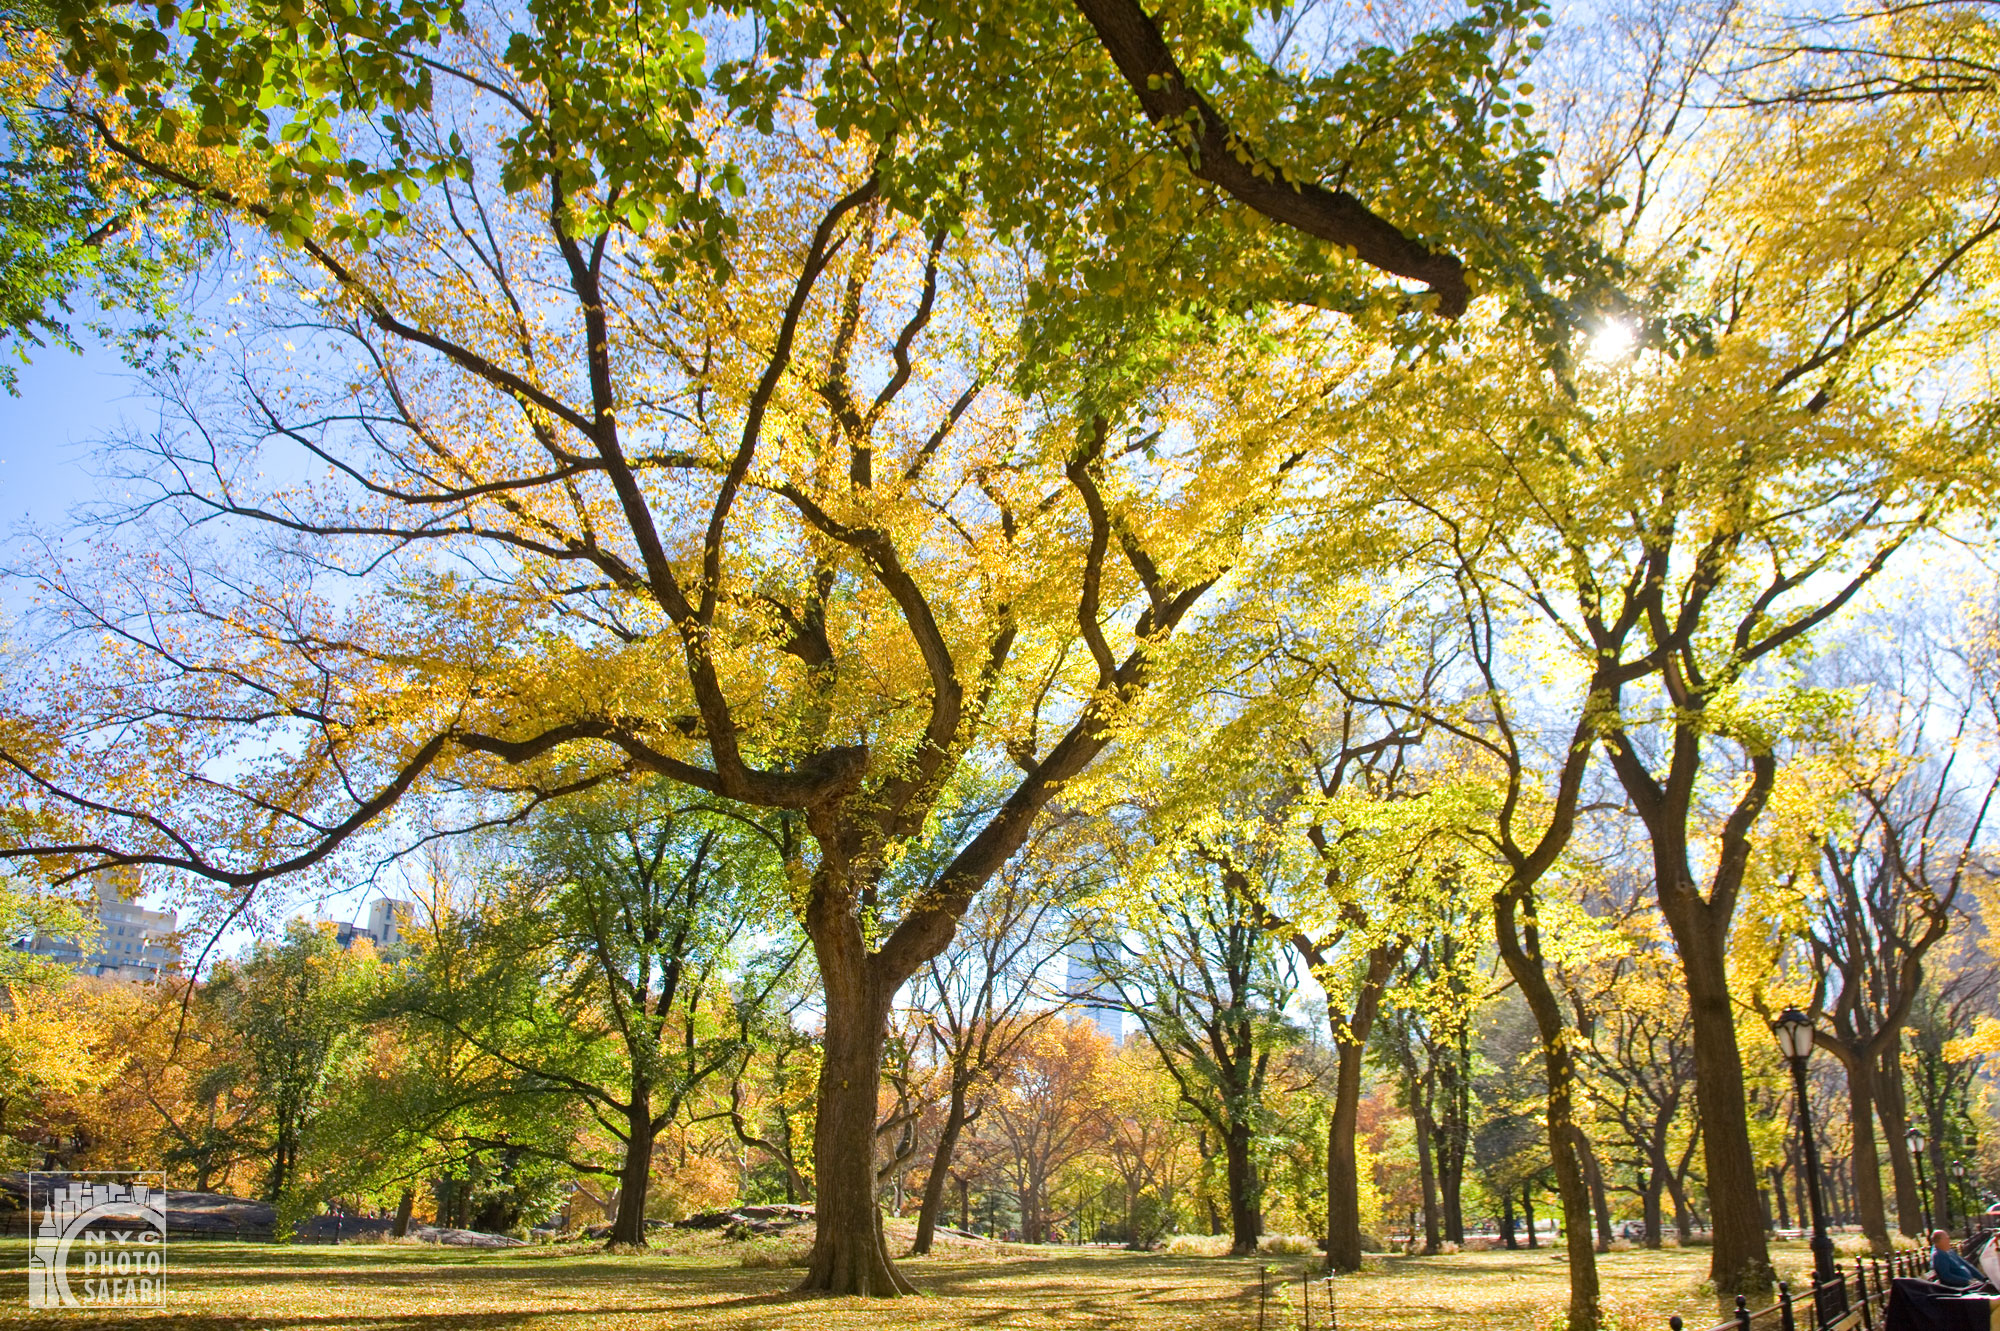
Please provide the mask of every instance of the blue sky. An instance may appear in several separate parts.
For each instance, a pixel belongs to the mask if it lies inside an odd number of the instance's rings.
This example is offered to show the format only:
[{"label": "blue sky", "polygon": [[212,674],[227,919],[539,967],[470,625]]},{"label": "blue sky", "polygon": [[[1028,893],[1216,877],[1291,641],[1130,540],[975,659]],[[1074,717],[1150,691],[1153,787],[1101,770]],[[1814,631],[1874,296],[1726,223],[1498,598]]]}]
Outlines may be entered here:
[{"label": "blue sky", "polygon": [[13,562],[21,525],[57,526],[72,507],[96,497],[97,487],[89,466],[94,447],[124,422],[141,423],[152,414],[150,398],[113,351],[91,339],[81,355],[54,348],[38,349],[32,362],[21,368],[18,397],[0,394],[0,527],[6,531],[7,564]]}]

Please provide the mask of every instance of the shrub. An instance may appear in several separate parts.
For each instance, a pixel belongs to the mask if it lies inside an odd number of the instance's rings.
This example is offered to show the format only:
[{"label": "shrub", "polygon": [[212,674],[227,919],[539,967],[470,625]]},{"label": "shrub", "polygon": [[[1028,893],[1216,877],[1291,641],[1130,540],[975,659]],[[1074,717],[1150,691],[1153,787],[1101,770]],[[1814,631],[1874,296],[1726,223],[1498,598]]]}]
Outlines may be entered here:
[{"label": "shrub", "polygon": [[1274,1255],[1310,1255],[1318,1252],[1318,1242],[1314,1237],[1306,1235],[1266,1234],[1260,1238],[1258,1249],[1260,1253]]},{"label": "shrub", "polygon": [[1177,1234],[1168,1238],[1165,1249],[1173,1255],[1186,1256],[1214,1257],[1227,1255],[1232,1245],[1232,1238],[1228,1235],[1202,1235]]}]

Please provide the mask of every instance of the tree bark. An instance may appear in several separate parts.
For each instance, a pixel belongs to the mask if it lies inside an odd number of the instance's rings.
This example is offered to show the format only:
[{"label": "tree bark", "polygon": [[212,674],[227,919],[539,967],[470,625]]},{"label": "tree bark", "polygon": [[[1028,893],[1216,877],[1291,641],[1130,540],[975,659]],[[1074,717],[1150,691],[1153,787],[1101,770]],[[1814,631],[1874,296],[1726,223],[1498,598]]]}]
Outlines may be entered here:
[{"label": "tree bark", "polygon": [[1274,221],[1351,251],[1359,260],[1383,271],[1425,283],[1438,298],[1440,313],[1454,319],[1464,312],[1471,290],[1461,261],[1451,253],[1429,249],[1374,213],[1347,191],[1288,176],[1281,165],[1255,160],[1213,106],[1186,81],[1157,24],[1136,0],[1078,0],[1078,4],[1151,121],[1176,128],[1175,139],[1194,173]]},{"label": "tree bark", "polygon": [[1500,1220],[1501,1236],[1505,1247],[1510,1250],[1517,1249],[1519,1245],[1516,1238],[1513,1206],[1511,1189],[1502,1189],[1500,1198],[1502,1211]]},{"label": "tree bark", "polygon": [[1657,1163],[1650,1172],[1642,1196],[1642,1217],[1644,1246],[1650,1250],[1657,1250],[1663,1247],[1661,1200],[1666,1181],[1666,1171]]},{"label": "tree bark", "polygon": [[1253,1154],[1250,1127],[1243,1123],[1235,1123],[1224,1140],[1232,1240],[1231,1256],[1255,1255],[1262,1231],[1261,1192]]},{"label": "tree bark", "polygon": [[1688,990],[1695,1062],[1697,1114],[1701,1130],[1712,1231],[1711,1277],[1719,1294],[1757,1294],[1769,1288],[1774,1277],[1757,1189],[1754,1154],[1750,1146],[1746,1087],[1727,975],[1730,912],[1715,909],[1674,862],[1682,856],[1658,856],[1674,877],[1659,884],[1663,910],[1679,952]]},{"label": "tree bark", "polygon": [[1470,1055],[1469,1034],[1461,1027],[1454,1040],[1452,1057],[1445,1061],[1441,1087],[1445,1110],[1440,1119],[1440,1137],[1437,1154],[1445,1240],[1462,1246],[1465,1241],[1462,1189],[1470,1132]]},{"label": "tree bark", "polygon": [[1900,1053],[1900,1032],[1893,1034],[1881,1051],[1878,1064],[1873,1070],[1876,1090],[1875,1102],[1889,1156],[1901,1232],[1906,1236],[1919,1237],[1923,1229],[1919,1191],[1907,1144],[1908,1112]]},{"label": "tree bark", "polygon": [[967,1092],[961,1078],[955,1076],[948,1107],[920,1206],[917,1231],[911,1250],[911,1255],[924,1255],[930,1252],[933,1244],[938,1216],[942,1206],[952,1158],[967,1117],[966,1106]]},{"label": "tree bark", "polygon": [[1786,1169],[1773,1165],[1769,1171],[1770,1184],[1769,1191],[1775,1205],[1776,1211],[1775,1223],[1780,1230],[1789,1230],[1793,1228],[1791,1221],[1785,1189]]},{"label": "tree bark", "polygon": [[1433,1159],[1433,1138],[1430,1113],[1423,1099],[1424,1091],[1419,1081],[1412,1077],[1409,1081],[1409,1094],[1414,1116],[1425,1237],[1423,1251],[1424,1255],[1436,1255],[1440,1249],[1440,1211]]},{"label": "tree bark", "polygon": [[1881,1169],[1875,1134],[1875,1068],[1873,1058],[1863,1057],[1847,1065],[1848,1103],[1851,1137],[1849,1157],[1853,1163],[1855,1203],[1862,1229],[1875,1256],[1887,1257],[1892,1250],[1881,1183]]},{"label": "tree bark", "polygon": [[392,1237],[404,1237],[408,1235],[413,1212],[415,1195],[413,1189],[406,1187],[401,1193],[393,1226],[391,1232]]},{"label": "tree bark", "polygon": [[[1356,1132],[1365,1050],[1383,991],[1400,953],[1385,946],[1372,949],[1363,981],[1351,1015],[1329,1002],[1328,1010],[1337,1056],[1336,1085],[1330,1120],[1327,1162],[1327,1259],[1330,1272],[1354,1272],[1361,1268],[1361,1242]],[[1308,964],[1318,964],[1318,955],[1307,953]],[[1308,948],[1294,936],[1302,953]]]},{"label": "tree bark", "polygon": [[858,921],[851,918],[812,931],[826,994],[824,1045],[814,1136],[816,1175],[816,1235],[801,1290],[878,1297],[914,1293],[914,1288],[897,1271],[888,1253],[876,1191],[876,1134],[881,1066],[891,999],[873,979]]},{"label": "tree bark", "polygon": [[1579,1154],[1586,1168],[1593,1209],[1596,1222],[1597,1250],[1601,1252],[1609,1251],[1613,1235],[1607,1191],[1601,1167],[1587,1139],[1579,1132]]},{"label": "tree bark", "polygon": [[1668,1174],[1667,1185],[1674,1210],[1677,1241],[1684,1246],[1688,1245],[1694,1237],[1693,1213],[1688,1200],[1684,1180],[1673,1174]]},{"label": "tree bark", "polygon": [[[1495,897],[1496,936],[1502,957],[1533,1015],[1542,1050],[1547,1090],[1547,1132],[1565,1233],[1571,1237],[1565,1248],[1570,1280],[1568,1331],[1596,1331],[1601,1324],[1601,1295],[1595,1252],[1583,1237],[1591,1231],[1592,1207],[1580,1153],[1581,1131],[1575,1120],[1576,1069],[1563,1010],[1548,977],[1540,950],[1533,887],[1513,881]],[[1525,1192],[1523,1209],[1529,1216],[1531,1248],[1536,1242]]]},{"label": "tree bark", "polygon": [[643,1079],[634,1077],[633,1097],[627,1112],[627,1136],[625,1156],[622,1163],[616,1214],[606,1241],[607,1246],[620,1245],[638,1248],[647,1247],[645,1207],[648,1195],[655,1134],[651,1118],[650,1098]]}]

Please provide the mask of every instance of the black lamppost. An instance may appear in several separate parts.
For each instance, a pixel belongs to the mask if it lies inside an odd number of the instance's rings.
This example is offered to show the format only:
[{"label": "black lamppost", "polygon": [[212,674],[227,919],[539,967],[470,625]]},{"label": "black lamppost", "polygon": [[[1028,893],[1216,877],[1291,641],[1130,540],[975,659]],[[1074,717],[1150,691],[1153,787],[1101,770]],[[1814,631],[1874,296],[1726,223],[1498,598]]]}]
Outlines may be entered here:
[{"label": "black lamppost", "polygon": [[1923,1163],[1923,1155],[1926,1145],[1925,1135],[1917,1125],[1913,1124],[1906,1130],[1906,1140],[1915,1163],[1919,1186],[1919,1207],[1920,1221],[1928,1243],[1928,1232],[1930,1228],[1929,1189]]},{"label": "black lamppost", "polygon": [[[1951,1191],[1958,1193],[1962,1199],[1964,1195],[1964,1183],[1966,1175],[1966,1168],[1962,1161],[1954,1161],[1950,1168],[1954,1183]],[[1951,1222],[1951,1216],[1948,1204],[1946,1219],[1947,1228]],[[1949,1201],[1949,1192],[1947,1199]]]},{"label": "black lamppost", "polygon": [[[1833,1312],[1836,1316],[1845,1311],[1845,1284],[1836,1271],[1833,1242],[1827,1232],[1821,1190],[1819,1157],[1810,1112],[1806,1070],[1814,1039],[1814,1029],[1810,1019],[1795,1007],[1788,1007],[1779,1017],[1774,1030],[1782,1053],[1791,1066],[1802,1138],[1802,1152],[1811,1215],[1815,1297],[1820,1299],[1823,1288],[1841,1303]],[[1826,1319],[1819,1318],[1815,1324],[1826,1325]],[[1830,1287],[1839,1289],[1838,1295],[1832,1295]]]}]

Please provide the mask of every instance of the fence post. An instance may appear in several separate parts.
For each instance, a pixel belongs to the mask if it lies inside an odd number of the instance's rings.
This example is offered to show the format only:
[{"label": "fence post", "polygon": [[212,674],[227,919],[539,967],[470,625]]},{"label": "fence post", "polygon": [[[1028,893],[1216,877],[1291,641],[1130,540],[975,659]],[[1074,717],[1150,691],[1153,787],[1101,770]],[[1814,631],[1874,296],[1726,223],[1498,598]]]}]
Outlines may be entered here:
[{"label": "fence post", "polygon": [[1259,1306],[1258,1325],[1259,1331],[1264,1331],[1267,1290],[1267,1284],[1268,1266],[1260,1264],[1259,1271]]},{"label": "fence post", "polygon": [[1670,1315],[1669,1322],[1670,1331],[1683,1331],[1683,1319],[1679,1314]]},{"label": "fence post", "polygon": [[1740,1294],[1736,1296],[1735,1320],[1740,1331],[1751,1331],[1752,1321],[1744,1295]]},{"label": "fence post", "polygon": [[1863,1331],[1873,1331],[1873,1321],[1871,1301],[1867,1278],[1867,1264],[1863,1258],[1856,1257],[1856,1276],[1862,1313]]},{"label": "fence post", "polygon": [[1778,1286],[1781,1331],[1796,1331],[1793,1303],[1788,1283],[1781,1281]]},{"label": "fence post", "polygon": [[1335,1294],[1334,1274],[1330,1272],[1325,1279],[1328,1291],[1328,1321],[1329,1331],[1338,1331],[1337,1320],[1337,1306]]},{"label": "fence post", "polygon": [[1311,1331],[1311,1304],[1310,1293],[1311,1279],[1309,1270],[1302,1270],[1301,1276],[1302,1292],[1304,1307],[1304,1331]]}]

